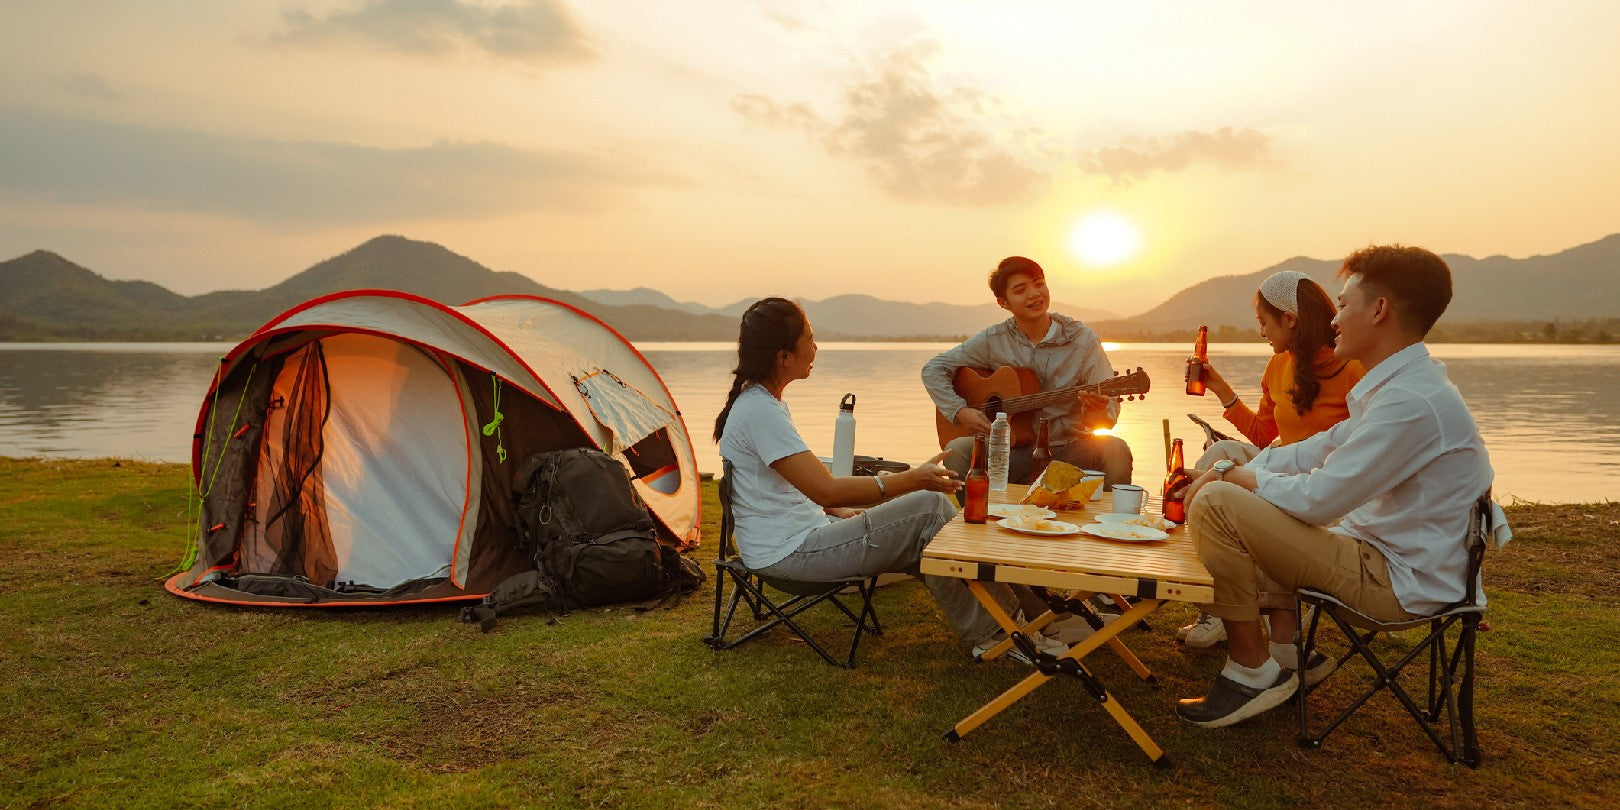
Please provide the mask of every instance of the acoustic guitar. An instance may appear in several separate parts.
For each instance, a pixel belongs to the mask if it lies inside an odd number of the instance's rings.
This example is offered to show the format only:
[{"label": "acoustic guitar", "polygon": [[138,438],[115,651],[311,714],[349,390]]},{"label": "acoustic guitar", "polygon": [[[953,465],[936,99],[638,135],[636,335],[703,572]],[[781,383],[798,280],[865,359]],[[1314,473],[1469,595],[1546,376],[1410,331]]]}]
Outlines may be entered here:
[{"label": "acoustic guitar", "polygon": [[[1150,378],[1140,367],[1132,372],[1089,384],[1071,386],[1051,391],[1042,391],[1036,374],[1032,369],[1007,366],[991,371],[967,367],[959,368],[953,378],[953,387],[969,404],[993,420],[996,413],[1007,412],[1012,429],[1011,442],[1014,447],[1031,445],[1035,440],[1034,422],[1037,411],[1053,405],[1074,401],[1080,393],[1091,391],[1110,397],[1138,398],[1150,390]],[[968,435],[967,431],[945,417],[935,408],[936,427],[941,448],[957,437]]]}]

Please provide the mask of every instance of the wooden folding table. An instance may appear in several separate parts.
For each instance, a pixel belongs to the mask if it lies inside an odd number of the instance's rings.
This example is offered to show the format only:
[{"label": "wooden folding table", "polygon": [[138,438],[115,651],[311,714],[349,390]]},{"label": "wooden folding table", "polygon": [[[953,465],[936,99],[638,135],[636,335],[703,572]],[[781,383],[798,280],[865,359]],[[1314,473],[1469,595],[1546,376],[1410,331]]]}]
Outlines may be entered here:
[{"label": "wooden folding table", "polygon": [[[1054,537],[1028,535],[997,527],[995,518],[985,524],[965,524],[960,513],[935,536],[923,553],[921,573],[962,578],[1010,637],[984,654],[985,659],[1000,656],[1016,644],[1036,661],[1036,671],[955,725],[944,736],[953,743],[1058,674],[1074,676],[1156,764],[1167,764],[1164,753],[1080,660],[1106,644],[1143,679],[1152,681],[1152,675],[1116,636],[1169,601],[1207,603],[1213,599],[1212,578],[1195,553],[1185,528],[1177,526],[1166,540],[1147,543],[1122,542],[1085,535]],[[1056,618],[1050,611],[1020,626],[986,590],[983,582],[997,582],[1076,592],[1080,599],[1095,593],[1114,596],[1125,612],[1058,658],[1037,652],[1025,634],[1038,630]],[[1091,523],[1092,514],[1107,512],[1111,499],[1107,494],[1082,510],[1060,511],[1056,519],[1080,525]],[[1006,493],[992,493],[992,502],[1018,502],[1027,488],[1010,484]],[[1122,596],[1138,598],[1133,606]]]}]

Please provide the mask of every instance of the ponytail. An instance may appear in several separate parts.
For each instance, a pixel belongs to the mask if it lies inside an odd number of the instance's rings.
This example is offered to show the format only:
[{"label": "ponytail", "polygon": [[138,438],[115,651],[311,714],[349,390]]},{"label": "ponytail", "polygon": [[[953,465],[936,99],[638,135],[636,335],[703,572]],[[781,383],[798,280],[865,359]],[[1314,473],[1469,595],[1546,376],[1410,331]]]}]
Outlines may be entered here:
[{"label": "ponytail", "polygon": [[758,300],[743,314],[739,328],[737,365],[733,372],[733,381],[725,404],[715,420],[713,441],[720,442],[730,412],[736,400],[748,384],[765,382],[775,370],[778,352],[795,348],[806,327],[806,316],[797,304],[787,299],[774,297]]}]

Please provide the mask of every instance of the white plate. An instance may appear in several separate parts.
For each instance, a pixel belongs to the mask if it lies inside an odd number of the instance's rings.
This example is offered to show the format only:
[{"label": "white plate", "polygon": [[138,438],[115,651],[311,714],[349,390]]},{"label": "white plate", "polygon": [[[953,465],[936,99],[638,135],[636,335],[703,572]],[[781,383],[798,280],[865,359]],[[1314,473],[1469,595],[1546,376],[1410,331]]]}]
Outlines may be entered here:
[{"label": "white plate", "polygon": [[1167,531],[1177,525],[1157,515],[1124,513],[1104,513],[1093,517],[1094,522],[1109,524],[1124,524],[1142,526]]},{"label": "white plate", "polygon": [[1035,521],[1030,521],[1028,528],[1020,518],[1008,518],[1000,521],[997,525],[1003,528],[1021,533],[1040,536],[1071,536],[1081,532],[1081,528],[1074,524],[1062,521],[1048,520],[1043,522],[1055,528],[1047,529],[1032,528]]},{"label": "white plate", "polygon": [[1081,531],[1100,537],[1127,542],[1152,542],[1166,539],[1170,536],[1166,532],[1150,527],[1119,523],[1093,523],[1082,527]]},{"label": "white plate", "polygon": [[1042,519],[1048,519],[1056,517],[1056,513],[1051,510],[1029,504],[994,504],[989,506],[988,512],[990,516],[1001,518],[1014,518],[1022,516],[1027,516]]}]

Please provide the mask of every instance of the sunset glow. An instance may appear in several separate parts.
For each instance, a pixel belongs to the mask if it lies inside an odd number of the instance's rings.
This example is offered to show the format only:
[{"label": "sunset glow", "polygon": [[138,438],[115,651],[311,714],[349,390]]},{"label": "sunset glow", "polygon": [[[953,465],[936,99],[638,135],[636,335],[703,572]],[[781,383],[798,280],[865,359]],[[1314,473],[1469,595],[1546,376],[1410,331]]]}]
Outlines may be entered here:
[{"label": "sunset glow", "polygon": [[1128,218],[1111,211],[1098,211],[1082,217],[1076,224],[1070,234],[1069,246],[1074,255],[1087,265],[1098,267],[1107,267],[1123,263],[1135,257],[1141,245],[1141,235],[1139,230]]},{"label": "sunset glow", "polygon": [[1294,255],[1333,260],[1371,242],[1404,242],[1477,257],[1552,254],[1620,230],[1620,121],[1610,100],[1620,96],[1620,4],[1606,2],[1445,4],[1107,3],[902,0],[874,5],[796,1],[680,5],[650,0],[255,0],[205,3],[0,3],[0,30],[15,32],[0,60],[0,261],[43,248],[110,278],[152,281],[180,294],[269,287],[383,233],[436,243],[488,266],[567,290],[648,288],[713,307],[760,295],[892,297],[901,288],[950,304],[984,304],[980,275],[1002,257],[1022,254],[1078,281],[1093,304],[1113,312],[1144,311],[1172,291],[1217,275],[1258,271]]}]

